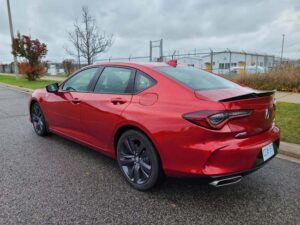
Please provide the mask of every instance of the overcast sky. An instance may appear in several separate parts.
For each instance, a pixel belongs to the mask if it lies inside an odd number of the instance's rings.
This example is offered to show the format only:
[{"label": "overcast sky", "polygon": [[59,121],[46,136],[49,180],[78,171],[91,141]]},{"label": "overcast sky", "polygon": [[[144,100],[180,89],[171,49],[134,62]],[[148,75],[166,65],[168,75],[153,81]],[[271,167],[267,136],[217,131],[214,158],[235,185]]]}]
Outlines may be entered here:
[{"label": "overcast sky", "polygon": [[[65,58],[70,58],[64,51],[63,46],[68,46],[67,31],[72,30],[75,18],[79,17],[82,5],[87,5],[97,21],[99,29],[114,35],[114,45],[105,53],[97,58],[139,56],[149,55],[149,40],[164,39],[164,55],[176,50],[182,53],[196,49],[201,50],[210,48],[215,49],[228,49],[254,51],[280,55],[281,48],[282,34],[286,34],[284,57],[300,58],[300,0],[294,0],[206,0],[83,0],[10,0],[15,34],[18,30],[22,34],[29,34],[34,38],[38,38],[48,45],[48,54],[46,59],[59,62]],[[0,0],[0,63],[11,61],[10,38],[7,11],[6,0]]]}]

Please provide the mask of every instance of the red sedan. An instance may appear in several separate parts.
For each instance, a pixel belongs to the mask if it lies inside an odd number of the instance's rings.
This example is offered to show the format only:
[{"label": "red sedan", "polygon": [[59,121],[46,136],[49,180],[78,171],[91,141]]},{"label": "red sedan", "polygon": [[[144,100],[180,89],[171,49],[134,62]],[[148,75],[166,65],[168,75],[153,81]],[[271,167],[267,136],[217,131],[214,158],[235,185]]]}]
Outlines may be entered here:
[{"label": "red sedan", "polygon": [[217,75],[190,67],[182,67],[165,63],[103,63],[86,67],[78,71],[61,84],[49,84],[45,89],[37,90],[33,93],[29,104],[31,121],[37,134],[43,136],[51,132],[88,146],[118,160],[121,172],[129,183],[138,190],[147,190],[153,187],[164,175],[180,177],[185,176],[208,178],[213,186],[221,186],[239,182],[241,177],[261,167],[278,153],[279,141],[279,131],[274,122],[275,113],[274,92],[267,91],[263,92],[241,86]]}]

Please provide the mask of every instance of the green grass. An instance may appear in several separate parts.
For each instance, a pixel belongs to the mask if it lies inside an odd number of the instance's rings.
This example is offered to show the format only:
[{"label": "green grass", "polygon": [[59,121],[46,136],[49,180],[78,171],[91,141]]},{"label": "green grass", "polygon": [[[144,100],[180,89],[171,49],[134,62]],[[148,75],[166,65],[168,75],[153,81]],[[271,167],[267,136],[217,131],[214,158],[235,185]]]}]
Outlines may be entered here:
[{"label": "green grass", "polygon": [[276,118],[276,122],[279,127],[281,131],[281,140],[283,141],[300,144],[300,104],[277,102]]},{"label": "green grass", "polygon": [[35,81],[28,81],[26,78],[22,77],[21,76],[19,80],[16,80],[15,76],[12,76],[0,74],[0,83],[3,83],[16,86],[21,87],[32,89],[37,89],[42,88],[49,84],[57,82],[59,83],[61,81],[47,80],[41,80],[39,79]]}]

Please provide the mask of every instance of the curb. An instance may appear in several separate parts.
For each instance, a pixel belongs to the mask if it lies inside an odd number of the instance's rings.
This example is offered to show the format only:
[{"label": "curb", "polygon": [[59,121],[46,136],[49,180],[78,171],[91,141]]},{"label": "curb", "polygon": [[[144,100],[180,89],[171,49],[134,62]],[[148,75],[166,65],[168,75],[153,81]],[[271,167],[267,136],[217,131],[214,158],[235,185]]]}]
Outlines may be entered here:
[{"label": "curb", "polygon": [[296,163],[300,164],[300,159],[292,157],[290,157],[286,155],[280,154],[280,153],[276,155],[276,159],[277,158],[285,160]]},{"label": "curb", "polygon": [[298,144],[284,142],[280,142],[279,152],[280,154],[295,158],[300,159],[300,145]]},{"label": "curb", "polygon": [[14,85],[7,84],[5,83],[1,83],[0,81],[0,85],[6,87],[20,91],[30,94],[31,93],[34,91],[33,89],[25,88]]}]

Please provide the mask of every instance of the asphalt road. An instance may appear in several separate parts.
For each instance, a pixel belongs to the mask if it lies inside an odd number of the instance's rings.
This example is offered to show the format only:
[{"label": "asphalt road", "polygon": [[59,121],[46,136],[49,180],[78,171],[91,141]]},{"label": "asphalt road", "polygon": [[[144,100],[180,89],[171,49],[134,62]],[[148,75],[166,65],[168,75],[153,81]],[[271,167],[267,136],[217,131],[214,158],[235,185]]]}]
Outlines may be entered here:
[{"label": "asphalt road", "polygon": [[29,96],[27,94],[0,86],[0,225],[13,224],[300,224],[300,164],[294,163],[280,159],[275,159],[259,171],[245,178],[238,184],[221,188],[214,188],[196,180],[167,179],[162,185],[148,193],[139,192],[133,189],[124,181],[115,162],[99,153],[55,135],[44,138],[36,136],[28,119],[27,104]]}]

